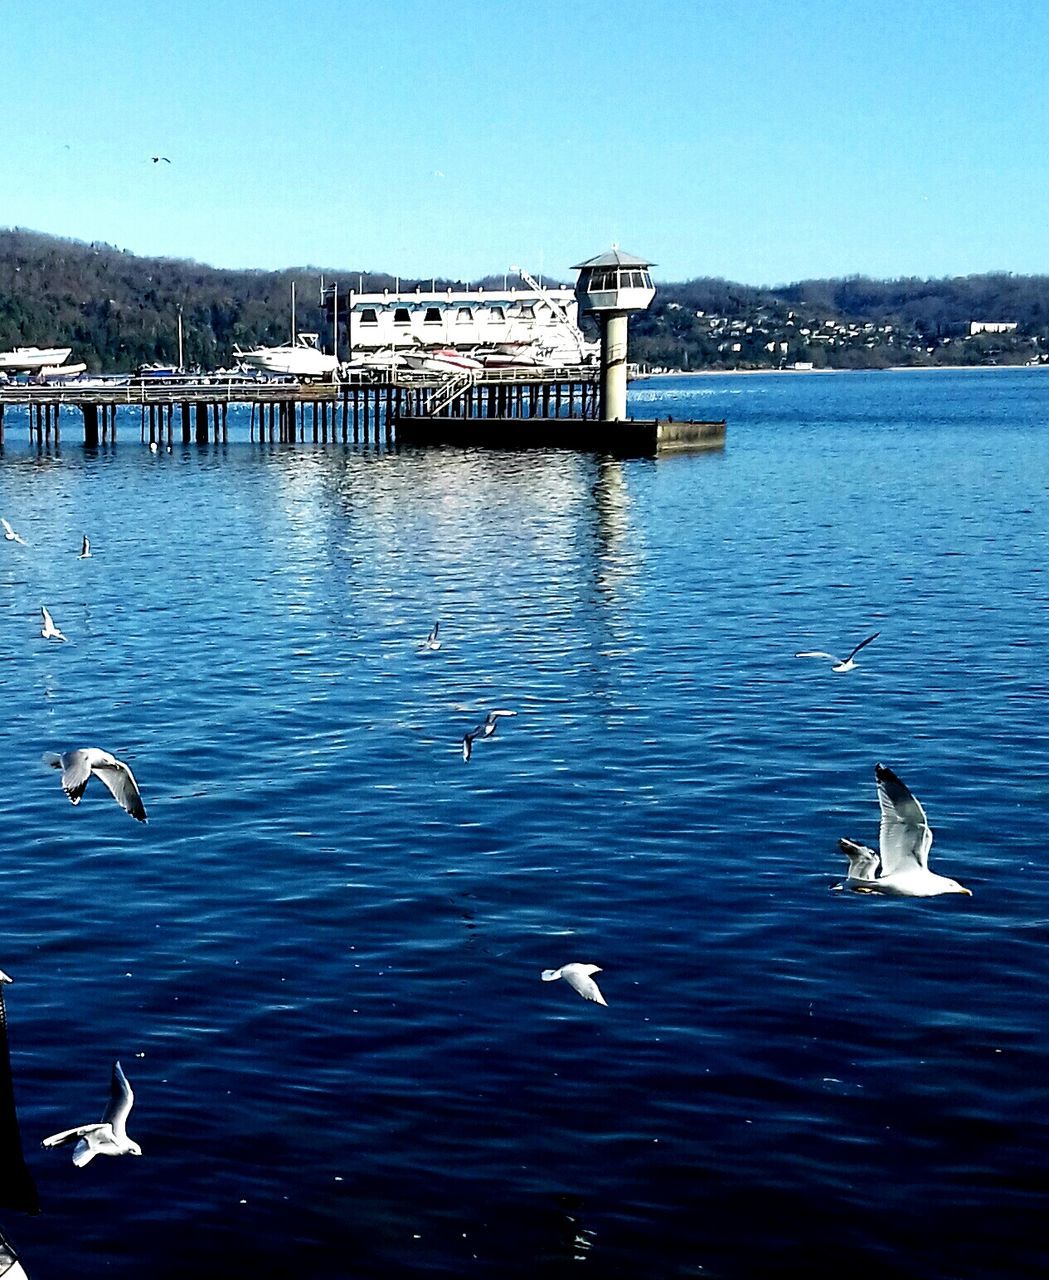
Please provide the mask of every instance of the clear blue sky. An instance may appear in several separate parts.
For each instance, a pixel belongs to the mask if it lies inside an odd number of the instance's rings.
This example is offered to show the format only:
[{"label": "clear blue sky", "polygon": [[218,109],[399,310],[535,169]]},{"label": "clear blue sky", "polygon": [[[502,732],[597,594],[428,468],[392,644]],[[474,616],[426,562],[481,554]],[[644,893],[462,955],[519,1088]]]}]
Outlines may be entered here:
[{"label": "clear blue sky", "polygon": [[615,243],[655,260],[657,280],[714,275],[754,284],[845,274],[942,276],[996,270],[1049,273],[1049,5],[1021,0],[879,3],[686,0],[217,0],[156,4],[138,0],[66,0],[59,5],[0,0],[4,60],[0,223],[227,267],[296,266],[476,278],[518,263],[568,281],[570,265]]}]

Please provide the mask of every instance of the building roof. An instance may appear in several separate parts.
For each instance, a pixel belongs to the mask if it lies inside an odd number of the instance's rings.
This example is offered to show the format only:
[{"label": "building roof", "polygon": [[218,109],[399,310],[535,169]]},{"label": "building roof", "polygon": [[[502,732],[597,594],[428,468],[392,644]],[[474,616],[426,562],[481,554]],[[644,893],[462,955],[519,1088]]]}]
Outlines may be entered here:
[{"label": "building roof", "polygon": [[614,246],[611,250],[574,266],[572,270],[580,270],[592,268],[620,266],[631,267],[645,267],[656,265],[645,259],[624,252]]}]

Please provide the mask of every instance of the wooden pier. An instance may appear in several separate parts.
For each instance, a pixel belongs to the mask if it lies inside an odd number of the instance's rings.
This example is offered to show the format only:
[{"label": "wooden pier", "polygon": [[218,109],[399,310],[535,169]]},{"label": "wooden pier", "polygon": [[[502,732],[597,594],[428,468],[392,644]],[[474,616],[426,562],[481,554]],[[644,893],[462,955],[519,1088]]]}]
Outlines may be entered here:
[{"label": "wooden pier", "polygon": [[[303,383],[278,380],[226,378],[136,378],[105,385],[99,380],[38,385],[19,383],[0,384],[0,445],[4,440],[6,407],[27,407],[30,440],[42,445],[60,441],[64,415],[79,413],[86,447],[116,441],[119,410],[122,431],[137,420],[141,442],[155,445],[227,443],[229,406],[248,406],[250,439],[290,444],[310,440],[315,443],[423,444],[455,439],[489,447],[551,445],[595,450],[613,444],[646,454],[662,447],[652,424],[598,421],[599,370],[577,368],[464,371],[453,375],[400,370],[379,376],[364,374],[347,381]],[[711,424],[692,424],[703,428],[704,447],[712,447]],[[675,423],[679,437],[688,424]]]}]

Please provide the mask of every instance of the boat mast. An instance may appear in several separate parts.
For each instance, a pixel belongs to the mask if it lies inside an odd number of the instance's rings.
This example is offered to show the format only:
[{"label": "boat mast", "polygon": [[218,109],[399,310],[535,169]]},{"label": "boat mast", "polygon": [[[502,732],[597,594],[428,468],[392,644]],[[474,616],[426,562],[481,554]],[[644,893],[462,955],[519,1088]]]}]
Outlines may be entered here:
[{"label": "boat mast", "polygon": [[294,279],[291,283],[291,345],[295,347],[296,341],[296,289]]}]

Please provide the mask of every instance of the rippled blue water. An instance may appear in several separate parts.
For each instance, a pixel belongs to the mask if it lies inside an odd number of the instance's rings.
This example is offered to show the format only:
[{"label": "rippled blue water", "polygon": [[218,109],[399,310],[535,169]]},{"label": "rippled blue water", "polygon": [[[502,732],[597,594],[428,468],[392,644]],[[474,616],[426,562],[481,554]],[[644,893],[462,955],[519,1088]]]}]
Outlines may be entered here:
[{"label": "rippled blue water", "polygon": [[[882,1277],[1034,1275],[1045,1268],[1046,1027],[1049,1020],[1046,670],[1049,374],[1005,371],[669,379],[635,384],[632,411],[729,419],[724,453],[622,462],[571,453],[404,452],[232,443],[149,453],[129,430],[112,447],[36,449],[9,410],[0,477],[0,510],[31,544],[0,543],[0,674],[9,743],[0,785],[4,970],[19,1120],[45,1212],[2,1219],[31,1276],[548,1277],[835,1276],[864,1263]],[[923,801],[936,834],[931,865],[973,888],[974,897],[905,902],[837,894],[839,835],[876,839],[875,760],[893,765]],[[73,1168],[66,1151],[40,1151],[43,1135],[100,1117],[117,1055],[137,1091],[129,1128],[145,1155]],[[94,782],[74,809],[39,754],[93,743],[131,762],[149,808],[149,826],[134,824]],[[602,966],[603,1009],[538,974],[573,959]],[[880,630],[848,676],[791,656],[800,648],[843,649]],[[464,765],[459,739],[493,705],[518,710]],[[64,647],[38,638],[42,602],[70,638]],[[437,654],[418,650],[436,617],[445,643]],[[83,530],[96,554],[77,560]]]}]

